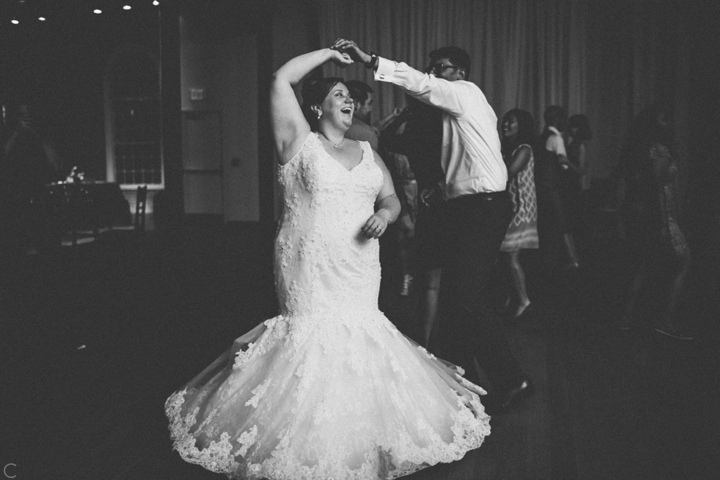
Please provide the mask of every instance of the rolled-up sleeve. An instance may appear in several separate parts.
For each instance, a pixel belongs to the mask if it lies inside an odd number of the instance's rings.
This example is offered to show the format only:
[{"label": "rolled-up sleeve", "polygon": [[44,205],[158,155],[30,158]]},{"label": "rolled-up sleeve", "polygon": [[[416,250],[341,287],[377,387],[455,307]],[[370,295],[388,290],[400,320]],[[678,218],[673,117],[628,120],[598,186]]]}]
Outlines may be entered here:
[{"label": "rolled-up sleeve", "polygon": [[566,149],[562,137],[558,134],[549,137],[546,143],[546,150],[551,151],[558,155],[567,156]]},{"label": "rolled-up sleeve", "polygon": [[414,97],[423,102],[437,107],[453,115],[458,116],[462,115],[464,111],[461,99],[463,88],[462,82],[451,82],[419,71],[402,62],[395,62],[378,56],[378,67],[373,78],[377,81],[393,83],[401,88]]}]

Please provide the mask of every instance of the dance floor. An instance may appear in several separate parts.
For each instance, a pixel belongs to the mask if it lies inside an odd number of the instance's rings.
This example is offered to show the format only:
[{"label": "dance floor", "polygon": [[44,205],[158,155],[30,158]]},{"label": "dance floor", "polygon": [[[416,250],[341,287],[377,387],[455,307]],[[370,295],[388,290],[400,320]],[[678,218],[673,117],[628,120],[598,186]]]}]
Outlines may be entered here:
[{"label": "dance floor", "polygon": [[[7,477],[22,480],[169,480],[225,478],[184,462],[171,449],[163,406],[168,395],[211,362],[237,337],[276,312],[272,271],[272,231],[253,224],[192,224],[170,232],[150,232],[142,238],[110,238],[47,255],[4,255],[2,262],[2,289],[0,458]],[[538,309],[526,319],[506,321],[511,344],[537,388],[537,394],[511,412],[491,418],[492,433],[483,446],[453,464],[433,466],[407,478],[418,480],[530,479],[711,479],[720,471],[719,357],[717,271],[711,266],[697,267],[682,306],[701,334],[692,342],[674,340],[655,333],[622,334],[615,326],[622,299],[624,273],[615,240],[604,234],[586,239],[582,251],[585,262],[581,270],[566,272],[555,283],[530,282]],[[415,296],[400,297],[398,277],[391,267],[385,274],[383,306],[389,318],[403,331],[417,339]],[[710,265],[718,259],[710,254],[699,264]],[[535,273],[530,260],[529,278]]]}]

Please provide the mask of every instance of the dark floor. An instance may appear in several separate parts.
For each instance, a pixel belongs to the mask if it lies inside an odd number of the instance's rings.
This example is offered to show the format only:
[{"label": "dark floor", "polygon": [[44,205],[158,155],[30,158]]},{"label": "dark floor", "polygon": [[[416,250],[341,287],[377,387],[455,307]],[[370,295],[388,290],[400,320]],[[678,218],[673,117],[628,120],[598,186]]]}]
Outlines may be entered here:
[{"label": "dark floor", "polygon": [[[2,262],[0,353],[3,359],[1,377],[0,464],[6,466],[6,477],[22,480],[171,480],[223,478],[181,461],[171,449],[163,407],[166,397],[212,361],[232,340],[275,313],[272,267],[272,233],[252,224],[227,225],[197,224],[166,232],[153,232],[141,238],[112,237],[47,255],[4,255]],[[709,247],[701,251],[682,307],[699,335],[693,342],[673,340],[648,331],[622,335],[614,324],[622,304],[623,269],[616,240],[600,231],[583,242],[583,269],[565,274],[557,282],[534,281],[531,292],[541,309],[525,321],[507,321],[509,336],[520,361],[538,388],[537,394],[512,413],[492,417],[492,433],[483,446],[454,464],[434,466],[409,477],[416,479],[712,479],[720,472],[719,354],[717,257]],[[385,313],[406,333],[417,338],[413,297],[399,297],[397,274],[385,271]],[[529,257],[528,276],[538,273]]]}]

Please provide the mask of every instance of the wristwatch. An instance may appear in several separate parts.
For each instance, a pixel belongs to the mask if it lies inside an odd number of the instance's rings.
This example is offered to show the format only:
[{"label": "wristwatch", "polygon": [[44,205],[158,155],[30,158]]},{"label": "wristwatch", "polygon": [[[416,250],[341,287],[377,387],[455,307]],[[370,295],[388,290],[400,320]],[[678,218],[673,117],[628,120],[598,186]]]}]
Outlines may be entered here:
[{"label": "wristwatch", "polygon": [[371,57],[370,63],[366,64],[366,68],[370,69],[374,69],[377,65],[378,61],[378,55],[373,52],[369,52],[369,53]]}]

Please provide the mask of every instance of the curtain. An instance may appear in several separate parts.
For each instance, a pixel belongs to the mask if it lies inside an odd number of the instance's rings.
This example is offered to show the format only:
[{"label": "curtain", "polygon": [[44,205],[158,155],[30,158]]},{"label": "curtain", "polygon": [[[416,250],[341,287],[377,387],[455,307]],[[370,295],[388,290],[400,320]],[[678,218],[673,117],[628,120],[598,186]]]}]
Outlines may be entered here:
[{"label": "curtain", "polygon": [[[470,79],[482,89],[499,118],[510,108],[524,108],[534,115],[538,129],[542,127],[542,113],[547,105],[557,104],[566,107],[569,115],[580,113],[588,115],[595,135],[588,147],[592,177],[608,177],[615,165],[629,122],[640,109],[660,100],[676,106],[676,118],[684,118],[686,109],[682,94],[687,87],[687,66],[682,53],[687,44],[683,2],[679,0],[640,0],[631,2],[617,0],[415,0],[315,0],[314,7],[318,15],[320,47],[330,45],[338,37],[351,38],[367,51],[423,69],[427,65],[429,52],[440,46],[455,45],[467,50],[471,58]],[[375,119],[381,118],[404,104],[403,92],[388,84],[374,82],[369,71],[358,65],[342,70],[333,65],[325,65],[323,74],[367,81],[375,90]]]},{"label": "curtain", "polygon": [[[405,62],[419,69],[425,69],[430,51],[444,45],[454,45],[464,48],[471,55],[471,71],[468,78],[482,89],[499,118],[509,109],[518,107],[532,112],[540,129],[542,112],[547,105],[558,104],[565,106],[570,113],[586,112],[586,43],[584,39],[587,17],[586,1],[555,0],[540,2],[521,0],[447,0],[425,1],[402,0],[384,1],[380,0],[356,1],[320,0],[320,37],[322,45],[329,45],[339,36],[353,39],[367,51],[374,51],[387,58]],[[404,97],[400,90],[387,84],[373,83],[371,73],[358,66],[342,70],[333,65],[326,65],[324,74],[364,80],[376,89],[376,112],[380,117],[390,113],[394,107],[404,107]]]}]

